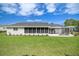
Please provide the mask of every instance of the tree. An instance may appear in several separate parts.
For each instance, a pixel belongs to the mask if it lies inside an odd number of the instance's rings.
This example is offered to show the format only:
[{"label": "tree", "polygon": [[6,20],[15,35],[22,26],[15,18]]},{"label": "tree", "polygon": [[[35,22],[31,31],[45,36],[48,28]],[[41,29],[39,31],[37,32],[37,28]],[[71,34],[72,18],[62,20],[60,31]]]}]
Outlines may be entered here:
[{"label": "tree", "polygon": [[78,21],[74,19],[67,19],[66,21],[65,19],[64,25],[67,26],[77,26],[78,25]]},{"label": "tree", "polygon": [[75,26],[76,32],[79,32],[79,21],[77,21],[77,25],[76,28]]}]

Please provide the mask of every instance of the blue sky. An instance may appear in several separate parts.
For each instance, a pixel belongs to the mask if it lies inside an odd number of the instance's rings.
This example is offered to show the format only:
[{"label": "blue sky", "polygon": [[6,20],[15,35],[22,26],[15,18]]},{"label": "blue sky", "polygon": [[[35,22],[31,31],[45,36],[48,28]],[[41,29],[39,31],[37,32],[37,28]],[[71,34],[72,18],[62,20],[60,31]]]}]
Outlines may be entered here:
[{"label": "blue sky", "polygon": [[0,3],[0,24],[11,24],[19,22],[46,22],[50,23],[63,24],[66,19],[70,19],[71,18],[79,20],[79,4],[77,3],[71,3],[73,4],[69,3],[29,3],[31,4],[27,3],[26,4],[24,3]]}]

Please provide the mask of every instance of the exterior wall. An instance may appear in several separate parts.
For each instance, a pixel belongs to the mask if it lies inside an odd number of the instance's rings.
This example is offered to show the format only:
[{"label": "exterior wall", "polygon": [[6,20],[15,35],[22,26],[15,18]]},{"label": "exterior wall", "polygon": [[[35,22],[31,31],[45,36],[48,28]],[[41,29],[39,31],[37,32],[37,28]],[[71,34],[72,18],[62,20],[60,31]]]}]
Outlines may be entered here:
[{"label": "exterior wall", "polygon": [[54,32],[55,31],[53,35],[53,33],[49,33],[48,36],[60,36],[61,33],[62,35],[62,28],[54,28]]},{"label": "exterior wall", "polygon": [[55,28],[55,34],[62,34],[62,28]]},{"label": "exterior wall", "polygon": [[0,31],[6,31],[6,27],[0,27]]},{"label": "exterior wall", "polygon": [[[25,29],[24,27],[24,31],[25,35],[48,35],[48,28],[44,28],[38,27],[40,28],[37,27],[33,28],[35,27],[28,28],[30,27],[26,27]],[[30,34],[29,32],[30,30]]]},{"label": "exterior wall", "polygon": [[59,34],[48,34],[48,36],[59,36]]},{"label": "exterior wall", "polygon": [[14,31],[14,29],[10,27],[11,28],[7,28],[7,35],[43,35],[54,36],[58,36],[62,35],[60,34],[65,35],[63,34],[62,33],[63,29],[61,28],[53,28],[55,31],[55,33],[49,33],[49,31],[48,29],[48,33],[24,33],[24,28],[22,27],[18,27],[17,26],[18,30]]},{"label": "exterior wall", "polygon": [[7,28],[7,35],[23,35],[24,33],[24,28],[18,28],[18,30],[16,31],[13,30],[13,28]]},{"label": "exterior wall", "polygon": [[24,28],[18,28],[18,30],[16,31],[12,30],[14,29],[10,27],[11,28],[7,28],[7,35],[48,35],[48,33],[24,33]]}]

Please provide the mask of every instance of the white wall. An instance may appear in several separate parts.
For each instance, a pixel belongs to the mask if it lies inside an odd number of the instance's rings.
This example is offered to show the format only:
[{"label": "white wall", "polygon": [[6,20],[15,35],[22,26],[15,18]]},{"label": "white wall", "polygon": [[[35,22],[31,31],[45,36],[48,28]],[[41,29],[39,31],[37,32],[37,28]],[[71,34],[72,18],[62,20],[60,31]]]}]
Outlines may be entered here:
[{"label": "white wall", "polygon": [[55,33],[57,34],[61,34],[63,29],[59,28],[55,28]]},{"label": "white wall", "polygon": [[16,31],[12,30],[14,29],[10,27],[11,28],[7,28],[7,35],[48,35],[48,33],[24,33],[24,28],[22,27],[18,27],[18,30]]},{"label": "white wall", "polygon": [[48,35],[48,33],[24,33],[24,28],[18,28],[18,30],[16,31],[12,30],[14,29],[10,27],[11,28],[7,28],[7,35]]},{"label": "white wall", "polygon": [[20,29],[19,27],[17,31],[12,30],[14,29],[12,28],[7,28],[7,35],[42,35],[55,36],[59,36],[61,34],[58,34],[62,32],[62,29],[56,29],[54,30],[58,33],[54,34],[52,34],[46,33],[48,34],[42,33],[24,33],[24,28],[21,27]]},{"label": "white wall", "polygon": [[59,34],[48,34],[48,36],[59,36]]},{"label": "white wall", "polygon": [[7,35],[23,35],[24,33],[24,28],[18,28],[18,30],[16,31],[13,30],[13,28],[8,28],[7,31]]},{"label": "white wall", "polygon": [[6,31],[6,27],[0,27],[0,31]]},{"label": "white wall", "polygon": [[62,33],[62,29],[60,28],[55,28],[54,31],[55,29],[55,34],[48,34],[48,36],[58,36]]}]

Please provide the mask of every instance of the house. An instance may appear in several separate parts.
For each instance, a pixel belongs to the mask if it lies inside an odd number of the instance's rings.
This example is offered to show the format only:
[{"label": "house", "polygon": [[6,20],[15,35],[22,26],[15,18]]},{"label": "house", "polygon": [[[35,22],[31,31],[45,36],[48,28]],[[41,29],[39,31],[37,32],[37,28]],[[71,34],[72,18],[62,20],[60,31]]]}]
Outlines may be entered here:
[{"label": "house", "polygon": [[6,27],[2,25],[0,25],[0,31],[6,31]]},{"label": "house", "polygon": [[21,22],[23,23],[18,23],[6,26],[7,30],[5,31],[7,31],[7,35],[42,35],[55,36],[64,35],[68,35],[72,36],[72,34],[70,32],[70,27],[66,27],[58,24],[49,23],[39,22]]}]

